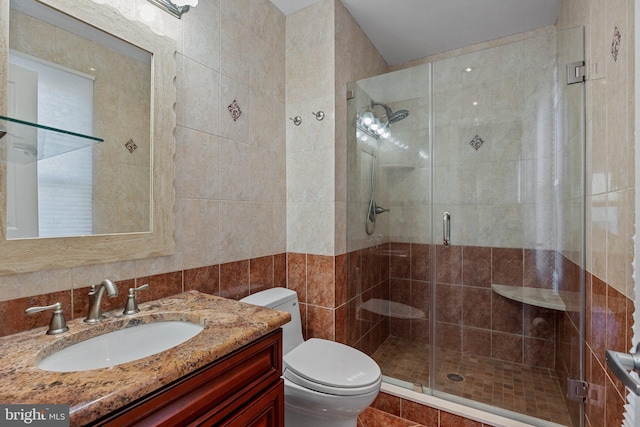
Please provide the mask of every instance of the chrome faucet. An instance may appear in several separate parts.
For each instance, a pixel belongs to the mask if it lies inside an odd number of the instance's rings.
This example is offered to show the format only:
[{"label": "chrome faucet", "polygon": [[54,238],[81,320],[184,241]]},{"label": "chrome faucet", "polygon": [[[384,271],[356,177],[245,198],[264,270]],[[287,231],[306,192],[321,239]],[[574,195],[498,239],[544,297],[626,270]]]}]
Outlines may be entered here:
[{"label": "chrome faucet", "polygon": [[89,305],[87,318],[83,321],[86,323],[94,324],[103,320],[101,303],[103,295],[106,289],[107,295],[111,298],[118,296],[118,289],[112,280],[105,279],[98,286],[92,285],[89,294]]}]

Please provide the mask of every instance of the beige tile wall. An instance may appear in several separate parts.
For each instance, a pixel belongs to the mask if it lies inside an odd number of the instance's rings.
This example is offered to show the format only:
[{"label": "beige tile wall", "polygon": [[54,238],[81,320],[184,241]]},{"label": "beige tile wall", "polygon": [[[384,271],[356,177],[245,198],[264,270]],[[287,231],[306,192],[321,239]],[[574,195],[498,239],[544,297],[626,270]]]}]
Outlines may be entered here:
[{"label": "beige tile wall", "polygon": [[[335,167],[335,124],[335,101],[334,92],[335,64],[335,26],[334,13],[335,5],[333,0],[324,0],[288,16],[287,20],[286,67],[286,84],[287,118],[301,116],[302,124],[296,127],[291,120],[287,120],[287,249],[292,252],[334,255]],[[312,113],[323,111],[326,117],[319,122]]]},{"label": "beige tile wall", "polygon": [[[393,67],[396,73],[415,71],[427,73],[426,68],[419,66],[433,61],[435,125],[435,212],[451,211],[453,218],[452,237],[454,244],[517,248],[555,249],[557,236],[554,179],[556,175],[556,124],[553,117],[556,40],[555,27],[548,27],[420,59]],[[382,168],[381,179],[387,179],[391,198],[391,236],[394,241],[425,243],[431,240],[431,227],[425,214],[430,212],[424,183],[430,180],[429,161],[419,158],[420,149],[428,154],[429,148],[420,146],[420,138],[427,139],[426,130],[419,128],[424,121],[414,119],[429,113],[424,106],[427,94],[421,99],[416,96],[420,82],[418,78],[395,75],[394,81],[405,79],[415,90],[395,105],[395,109],[408,107],[413,114],[405,122],[412,126],[406,158],[393,158],[396,153],[379,150],[380,164],[405,164],[403,171]],[[469,144],[476,134],[485,141],[477,151]],[[433,227],[440,227],[441,215],[433,219]],[[472,72],[463,71],[471,66]]]},{"label": "beige tile wall", "polygon": [[[605,349],[627,352],[631,346],[634,287],[631,264],[634,252],[633,244],[635,205],[635,152],[634,129],[635,99],[634,64],[635,59],[634,32],[634,2],[629,0],[601,1],[579,0],[563,0],[557,25],[559,29],[585,26],[587,75],[586,92],[586,195],[586,267],[587,271],[586,354],[586,373],[589,390],[586,408],[585,426],[620,425],[623,418],[626,390],[606,366],[604,359]],[[611,52],[615,28],[622,34],[616,61]]]},{"label": "beige tile wall", "polygon": [[[585,27],[586,56],[588,79],[586,85],[587,153],[587,270],[628,297],[633,298],[633,286],[631,264],[633,255],[634,211],[635,207],[634,186],[635,173],[634,160],[634,131],[633,127],[634,107],[634,35],[634,2],[630,0],[602,1],[576,0],[563,0],[558,21],[559,29],[575,27],[581,25]],[[612,57],[611,48],[615,27],[621,32],[621,41],[617,61]]]},{"label": "beige tile wall", "polygon": [[[346,82],[386,72],[386,63],[339,0],[323,0],[287,17],[287,97],[287,118],[301,116],[302,124],[296,127],[291,120],[287,121],[287,249],[291,252],[325,255],[344,254],[346,250]],[[322,121],[318,121],[312,113],[320,110],[326,114]]]},{"label": "beige tile wall", "polygon": [[[179,20],[156,8],[156,20],[148,25],[156,32],[175,40],[177,48],[176,158],[176,251],[173,256],[0,277],[0,301],[97,284],[105,278],[121,280],[282,253],[286,251],[285,68],[285,16],[268,0],[215,0],[201,2]],[[128,19],[139,19],[139,7],[150,3],[145,0],[127,1],[109,1]],[[235,99],[244,113],[235,123],[226,107]],[[96,0],[97,7],[108,7],[103,0]]]}]

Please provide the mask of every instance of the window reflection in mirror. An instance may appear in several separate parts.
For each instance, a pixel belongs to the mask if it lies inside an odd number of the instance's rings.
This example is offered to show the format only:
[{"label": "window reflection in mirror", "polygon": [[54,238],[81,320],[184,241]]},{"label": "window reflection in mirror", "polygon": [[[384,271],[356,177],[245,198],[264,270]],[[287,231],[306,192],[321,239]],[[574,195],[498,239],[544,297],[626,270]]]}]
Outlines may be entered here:
[{"label": "window reflection in mirror", "polygon": [[145,51],[32,0],[11,0],[8,90],[8,116],[14,118],[67,131],[102,138],[103,142],[57,155],[47,156],[47,145],[64,134],[32,131],[28,138],[13,139],[7,151],[7,238],[53,237],[140,232],[149,232],[151,225],[151,134],[150,130],[151,86],[151,55]]}]

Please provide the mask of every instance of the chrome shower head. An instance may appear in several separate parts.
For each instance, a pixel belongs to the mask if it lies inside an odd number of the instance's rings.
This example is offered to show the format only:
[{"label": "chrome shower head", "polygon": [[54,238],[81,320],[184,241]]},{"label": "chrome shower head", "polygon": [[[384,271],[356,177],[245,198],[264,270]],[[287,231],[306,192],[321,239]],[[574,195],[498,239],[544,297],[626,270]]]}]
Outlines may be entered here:
[{"label": "chrome shower head", "polygon": [[388,122],[389,124],[394,123],[396,123],[404,119],[409,116],[409,111],[405,109],[403,109],[395,112],[388,116]]},{"label": "chrome shower head", "polygon": [[384,108],[386,114],[381,117],[387,117],[387,125],[398,122],[404,119],[409,116],[409,111],[405,109],[394,112],[385,104],[380,102],[376,102],[372,101],[371,106],[372,110],[376,106],[380,106]]}]

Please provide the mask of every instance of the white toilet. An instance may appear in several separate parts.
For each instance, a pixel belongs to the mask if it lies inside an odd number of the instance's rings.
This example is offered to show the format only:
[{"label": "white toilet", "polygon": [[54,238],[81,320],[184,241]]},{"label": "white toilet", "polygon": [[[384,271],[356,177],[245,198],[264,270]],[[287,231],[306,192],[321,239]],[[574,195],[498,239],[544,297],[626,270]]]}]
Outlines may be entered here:
[{"label": "white toilet", "polygon": [[382,377],[380,369],[374,360],[365,354],[351,347],[328,340],[314,338],[304,341],[297,295],[295,291],[282,288],[272,288],[249,296],[240,301],[243,302],[289,312],[292,320],[283,327],[283,375],[285,386],[285,427],[357,427],[357,415],[368,407],[379,393]]}]

